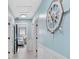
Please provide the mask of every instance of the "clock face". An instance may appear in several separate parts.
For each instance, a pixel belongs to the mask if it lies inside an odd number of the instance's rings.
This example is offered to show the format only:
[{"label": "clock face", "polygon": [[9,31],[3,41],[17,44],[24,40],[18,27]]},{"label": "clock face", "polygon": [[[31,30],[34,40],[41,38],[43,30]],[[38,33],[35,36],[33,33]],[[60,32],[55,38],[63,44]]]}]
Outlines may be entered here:
[{"label": "clock face", "polygon": [[47,18],[46,22],[47,28],[50,32],[54,32],[59,28],[62,18],[63,13],[63,9],[61,3],[59,1],[56,1],[52,2],[52,3],[49,8],[47,14]]},{"label": "clock face", "polygon": [[52,7],[53,12],[54,11],[58,11],[59,8],[57,4],[54,4]]}]

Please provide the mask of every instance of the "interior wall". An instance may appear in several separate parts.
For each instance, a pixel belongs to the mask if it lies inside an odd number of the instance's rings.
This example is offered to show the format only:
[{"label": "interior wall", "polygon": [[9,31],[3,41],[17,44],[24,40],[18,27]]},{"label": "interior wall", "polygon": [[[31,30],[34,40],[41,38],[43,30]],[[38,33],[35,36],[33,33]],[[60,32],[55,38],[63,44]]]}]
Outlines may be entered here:
[{"label": "interior wall", "polygon": [[8,12],[8,55],[9,57],[7,58],[12,58],[14,53],[14,26],[15,22],[13,17],[11,13],[10,12],[9,10]]},{"label": "interior wall", "polygon": [[52,34],[47,30],[46,25],[46,18],[44,19],[40,19],[39,17],[38,26],[39,31],[38,29],[39,32],[38,33],[38,42],[39,42],[43,45],[49,48],[50,49],[51,49],[64,56],[68,58],[69,58],[70,54],[69,55],[70,51],[70,42],[69,44],[70,40],[70,26],[69,28],[70,22],[69,20],[70,18],[69,14],[70,16],[69,12],[66,16],[64,16],[62,24],[62,28],[60,32],[59,29],[54,35],[54,36],[53,38],[53,34]]},{"label": "interior wall", "polygon": [[[41,14],[46,13],[50,5],[53,0],[42,0],[42,2],[39,9],[38,10],[37,14]],[[62,0],[62,4],[64,8],[64,11],[69,9],[70,7],[70,0]]]},{"label": "interior wall", "polygon": [[[39,42],[43,45],[47,47],[52,50],[53,50],[62,55],[68,58],[69,59],[70,57],[70,42],[69,44],[70,40],[70,13],[68,13],[68,14],[63,16],[63,23],[62,21],[63,25],[62,31],[59,31],[55,33],[54,38],[53,40],[53,35],[49,32],[47,31],[46,24],[46,19],[39,19],[38,23],[39,21],[39,23],[38,27],[39,25],[39,32],[38,39],[39,41],[37,42]],[[48,13],[47,12],[47,10],[49,6],[52,1],[52,0],[47,1],[49,0],[43,0],[41,5],[39,9],[37,14],[39,15],[40,13],[40,15]],[[69,9],[70,7],[70,0],[62,0],[62,4],[63,4],[64,11]]]}]

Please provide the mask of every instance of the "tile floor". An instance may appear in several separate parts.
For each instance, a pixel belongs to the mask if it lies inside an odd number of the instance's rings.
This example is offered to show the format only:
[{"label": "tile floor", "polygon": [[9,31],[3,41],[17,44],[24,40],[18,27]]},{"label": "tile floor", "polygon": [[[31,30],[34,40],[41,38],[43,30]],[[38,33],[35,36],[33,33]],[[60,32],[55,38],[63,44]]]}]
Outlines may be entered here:
[{"label": "tile floor", "polygon": [[63,56],[59,54],[54,51],[50,50],[42,45],[40,44],[38,44],[38,55],[36,56],[33,55],[33,53],[29,51],[28,53],[27,48],[27,46],[23,47],[21,47],[18,49],[18,53],[14,55],[13,59],[68,59]]},{"label": "tile floor", "polygon": [[19,47],[18,50],[17,54],[14,55],[13,59],[36,59],[36,57],[31,54],[33,53],[29,51],[28,53],[27,48],[27,46],[23,46],[25,47]]}]

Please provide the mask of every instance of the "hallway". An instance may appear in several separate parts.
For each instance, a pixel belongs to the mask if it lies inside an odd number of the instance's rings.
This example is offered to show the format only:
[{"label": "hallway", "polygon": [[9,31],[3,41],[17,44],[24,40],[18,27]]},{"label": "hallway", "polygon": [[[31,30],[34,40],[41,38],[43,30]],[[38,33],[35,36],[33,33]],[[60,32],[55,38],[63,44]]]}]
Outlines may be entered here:
[{"label": "hallway", "polygon": [[8,0],[8,59],[70,59],[70,0]]}]

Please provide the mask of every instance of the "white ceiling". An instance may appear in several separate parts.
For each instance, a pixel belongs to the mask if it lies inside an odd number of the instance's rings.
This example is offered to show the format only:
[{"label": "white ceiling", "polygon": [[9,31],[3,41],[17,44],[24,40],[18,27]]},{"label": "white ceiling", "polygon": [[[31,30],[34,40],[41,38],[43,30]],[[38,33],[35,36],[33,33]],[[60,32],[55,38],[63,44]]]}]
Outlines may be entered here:
[{"label": "white ceiling", "polygon": [[33,17],[39,7],[41,3],[41,0],[9,0],[9,8],[13,15],[13,16],[18,17],[20,17],[22,15],[26,15],[26,18],[29,19]]}]

